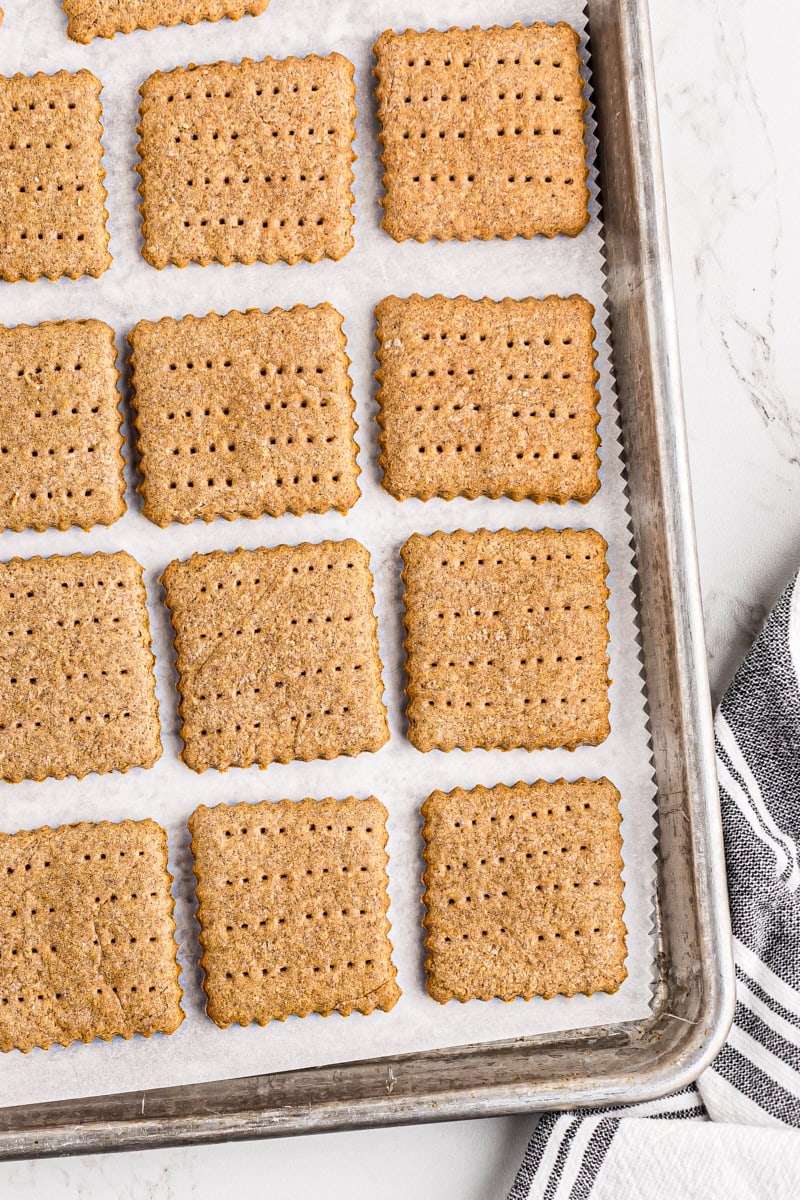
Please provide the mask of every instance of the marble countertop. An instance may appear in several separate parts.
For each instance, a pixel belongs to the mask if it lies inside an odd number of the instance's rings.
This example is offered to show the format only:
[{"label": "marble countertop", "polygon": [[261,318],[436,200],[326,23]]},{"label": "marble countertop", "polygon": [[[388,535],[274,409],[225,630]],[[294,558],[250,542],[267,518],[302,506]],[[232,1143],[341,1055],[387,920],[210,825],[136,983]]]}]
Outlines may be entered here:
[{"label": "marble countertop", "polygon": [[[793,120],[786,104],[786,81],[794,76],[795,48],[791,37],[774,35],[797,18],[793,0],[651,0],[701,574],[703,582],[712,691],[717,699],[766,613],[792,571],[800,565],[800,392],[792,366],[797,338],[793,265],[800,262],[800,223],[792,220],[800,179]],[[0,1166],[0,1195],[29,1200],[45,1195],[85,1200],[216,1197],[231,1189],[303,1200],[321,1195],[359,1200],[404,1200],[415,1196],[445,1200],[503,1200],[532,1122],[516,1118],[184,1150]],[[521,19],[535,19],[536,3],[520,4]]]}]

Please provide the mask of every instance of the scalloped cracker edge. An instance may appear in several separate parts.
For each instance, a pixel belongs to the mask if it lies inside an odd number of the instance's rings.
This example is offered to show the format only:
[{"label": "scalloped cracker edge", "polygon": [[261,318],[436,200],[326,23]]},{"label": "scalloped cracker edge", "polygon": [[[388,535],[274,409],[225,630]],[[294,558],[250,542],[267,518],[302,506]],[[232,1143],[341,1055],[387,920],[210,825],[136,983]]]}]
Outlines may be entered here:
[{"label": "scalloped cracker edge", "polygon": [[593,305],[580,296],[493,300],[412,295],[405,300],[391,295],[376,305],[380,463],[384,489],[399,500],[488,496],[561,503],[590,500],[599,489],[598,396]]},{"label": "scalloped cracker edge", "polygon": [[425,938],[427,991],[437,1002],[503,999],[615,993],[627,976],[620,827],[619,792],[608,779],[525,783],[432,793],[423,805]]},{"label": "scalloped cracker edge", "polygon": [[[353,247],[353,173],[356,106],[353,64],[336,52],[323,57],[245,60],[238,64],[223,62],[153,73],[140,88],[138,142],[143,247],[142,255],[156,269],[197,263],[318,262],[323,258],[342,259]],[[297,168],[287,168],[287,157]]]},{"label": "scalloped cracker edge", "polygon": [[208,1017],[222,1028],[304,1016],[390,1011],[400,996],[389,938],[386,809],[377,799],[290,800],[198,808],[189,819],[199,904],[198,915]]},{"label": "scalloped cracker edge", "polygon": [[162,752],[143,568],[125,551],[109,554],[16,558],[0,565],[0,624],[5,634],[0,652],[0,779],[10,782],[103,773],[153,766]]},{"label": "scalloped cracker edge", "polygon": [[225,18],[237,20],[246,15],[258,16],[266,12],[270,0],[178,0],[170,3],[166,0],[62,0],[62,7],[68,19],[67,34],[71,41],[87,45],[95,38],[111,38],[118,33],[127,34],[137,30],[150,31],[159,26],[170,27],[183,23],[193,25],[203,21],[215,22]]},{"label": "scalloped cracker edge", "polygon": [[171,879],[167,869],[167,833],[151,819],[139,821],[84,823],[0,835],[0,937],[6,949],[0,961],[0,1051],[29,1050],[73,1043],[173,1033],[183,1021]]},{"label": "scalloped cracker edge", "polygon": [[114,333],[108,325],[96,320],[68,320],[0,328],[0,377],[5,384],[0,401],[0,528],[12,531],[81,528],[113,524],[126,512],[122,425]]},{"label": "scalloped cracker edge", "polygon": [[326,302],[318,306],[239,312],[138,323],[130,333],[132,381],[144,517],[163,527],[173,521],[186,524],[197,518],[204,521],[338,511],[345,514],[359,498],[355,410],[341,314]]},{"label": "scalloped cracker edge", "polygon": [[389,738],[381,672],[369,552],[357,540],[348,540],[228,552],[216,551],[169,563],[162,577],[175,634],[184,762],[195,771],[306,761],[378,751]]},{"label": "scalloped cracker edge", "polygon": [[568,749],[601,743],[609,734],[607,542],[595,530],[483,530],[411,536],[402,547],[406,640],[407,711],[410,741],[418,750]]},{"label": "scalloped cracker edge", "polygon": [[501,27],[397,32],[385,31],[375,44],[378,112],[384,171],[383,228],[396,241],[458,240],[566,235],[577,236],[588,223],[586,112],[578,33],[564,21],[554,26],[541,23]]},{"label": "scalloped cracker edge", "polygon": [[8,282],[39,279],[78,278],[84,275],[99,277],[111,264],[104,178],[100,92],[103,85],[90,71],[83,69],[74,74],[62,70],[51,76],[42,73],[0,78],[0,278]]}]

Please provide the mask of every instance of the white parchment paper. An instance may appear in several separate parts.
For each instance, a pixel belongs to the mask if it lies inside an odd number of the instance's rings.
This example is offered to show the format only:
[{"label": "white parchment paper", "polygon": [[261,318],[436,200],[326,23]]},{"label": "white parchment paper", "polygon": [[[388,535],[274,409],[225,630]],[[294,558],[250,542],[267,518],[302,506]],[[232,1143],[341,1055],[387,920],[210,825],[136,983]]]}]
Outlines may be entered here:
[{"label": "white parchment paper", "polygon": [[[6,17],[0,33],[0,73],[90,69],[103,81],[104,137],[113,266],[98,280],[0,284],[0,321],[7,324],[71,318],[101,317],[117,329],[126,416],[128,395],[125,335],[138,319],[330,301],[344,314],[359,428],[362,498],[349,515],[316,515],[157,528],[143,519],[130,463],[127,516],[109,529],[0,535],[0,556],[128,550],[146,567],[165,753],[154,769],[83,779],[0,786],[0,827],[9,831],[71,821],[154,817],[169,832],[186,1019],[177,1034],[0,1056],[0,1104],[7,1105],[194,1082],[506,1038],[644,1017],[649,1009],[653,974],[654,792],[634,616],[632,556],[605,327],[599,204],[593,179],[592,220],[579,239],[397,245],[379,228],[380,169],[370,47],[382,29],[563,20],[583,29],[582,0],[274,0],[262,18],[136,33],[82,47],[69,43],[59,0],[5,0]],[[506,500],[397,502],[381,490],[377,465],[373,305],[385,295],[418,293],[498,297],[582,293],[596,305],[601,399],[602,489],[589,505],[553,506]],[[611,735],[602,746],[574,751],[417,753],[405,738],[400,545],[412,531],[540,526],[597,528],[610,543]],[[157,578],[169,560],[195,552],[347,537],[359,538],[371,550],[391,741],[375,756],[196,775],[180,763],[175,669],[168,615]],[[355,249],[341,263],[152,269],[141,259],[136,164],[137,88],[149,73],[187,63],[335,51],[356,63],[358,90]],[[432,789],[606,774],[622,790],[628,978],[616,995],[540,1001],[435,1004],[424,991],[419,805]],[[388,806],[392,937],[402,998],[390,1014],[319,1017],[220,1031],[205,1017],[186,819],[197,804],[375,793]],[[590,151],[595,145],[590,109]]]}]

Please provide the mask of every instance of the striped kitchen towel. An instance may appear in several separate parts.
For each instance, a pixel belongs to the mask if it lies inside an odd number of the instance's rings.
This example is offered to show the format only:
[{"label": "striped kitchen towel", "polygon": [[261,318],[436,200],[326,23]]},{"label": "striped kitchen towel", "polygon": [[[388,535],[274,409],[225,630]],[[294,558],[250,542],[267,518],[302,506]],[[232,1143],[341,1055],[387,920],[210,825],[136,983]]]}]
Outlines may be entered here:
[{"label": "striped kitchen towel", "polygon": [[694,1086],[659,1101],[634,1106],[547,1114],[537,1123],[508,1200],[600,1200],[633,1196],[643,1200],[702,1194],[694,1189],[704,1181],[704,1196],[793,1198],[800,1196],[800,1131],[800,1098],[800,667],[800,579],[798,575],[782,595],[723,699],[715,720],[716,748],[736,965],[736,1008],[733,1026],[723,1050]]}]

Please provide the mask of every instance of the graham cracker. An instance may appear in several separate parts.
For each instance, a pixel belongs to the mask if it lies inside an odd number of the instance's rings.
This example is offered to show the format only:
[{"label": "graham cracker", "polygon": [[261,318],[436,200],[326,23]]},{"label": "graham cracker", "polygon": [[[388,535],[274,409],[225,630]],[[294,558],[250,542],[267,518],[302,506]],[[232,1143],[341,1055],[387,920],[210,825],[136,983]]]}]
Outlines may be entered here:
[{"label": "graham cracker", "polygon": [[112,261],[108,248],[105,173],[102,164],[100,81],[86,69],[73,74],[62,70],[51,76],[41,73],[31,76],[0,77],[0,278],[7,281],[102,275]]},{"label": "graham cracker", "polygon": [[12,560],[0,564],[0,778],[9,782],[58,778],[152,766],[161,754],[150,632],[141,566],[126,552]]},{"label": "graham cracker", "polygon": [[352,173],[355,108],[354,68],[348,60],[335,53],[328,56],[212,64],[154,73],[141,87],[139,138],[143,256],[153,266],[224,263],[320,261],[324,257],[340,260],[352,247]]},{"label": "graham cracker", "polygon": [[525,26],[416,31],[384,32],[374,46],[385,185],[383,228],[395,239],[440,240],[566,234],[575,237],[588,222],[588,199],[583,86],[577,32],[564,22],[552,26],[541,23]]},{"label": "graham cracker", "polygon": [[601,743],[609,732],[606,541],[594,530],[483,531],[412,535],[400,550],[404,565],[409,740],[420,750],[568,748]]},{"label": "graham cracker", "polygon": [[424,873],[427,991],[438,1002],[564,996],[617,991],[625,978],[626,934],[624,920],[619,794],[609,779],[526,783],[432,793],[423,806],[426,869]]},{"label": "graham cracker", "polygon": [[203,554],[169,564],[162,578],[176,636],[184,762],[195,771],[311,760],[378,750],[389,738],[383,691],[368,551],[353,539],[347,541]]},{"label": "graham cracker", "polygon": [[136,30],[151,30],[159,26],[174,26],[180,23],[193,25],[203,21],[216,21],[226,18],[237,20],[245,15],[258,16],[266,11],[270,0],[86,0],[85,0],[62,0],[62,7],[68,19],[67,36],[76,43],[89,44],[95,37],[111,38],[117,33],[127,34]]},{"label": "graham cracker", "polygon": [[276,308],[267,313],[258,310],[139,323],[130,335],[144,515],[159,525],[202,519],[271,516],[338,510],[345,513],[358,499],[354,410],[341,315],[327,303],[314,308],[299,305],[287,311]]},{"label": "graham cracker", "polygon": [[125,513],[121,426],[114,335],[109,326],[97,320],[48,322],[34,326],[0,327],[0,529],[20,531],[30,527],[40,531],[52,527],[64,530],[74,525],[87,529],[97,524],[110,525]]},{"label": "graham cracker", "polygon": [[405,300],[392,295],[377,305],[379,436],[384,489],[397,498],[507,497],[544,502],[588,501],[599,489],[598,421],[593,319],[594,307],[581,297],[493,301],[413,295]]},{"label": "graham cracker", "polygon": [[272,802],[197,808],[189,820],[197,881],[198,915],[208,1016],[220,1027],[284,1020],[290,1015],[371,1013],[391,1010],[400,995],[389,939],[386,810],[379,800],[350,798],[340,801],[334,799]]},{"label": "graham cracker", "polygon": [[151,819],[140,821],[82,823],[0,836],[0,1050],[29,1050],[81,1041],[175,1032],[183,1019],[170,875],[167,870],[167,833]]}]

